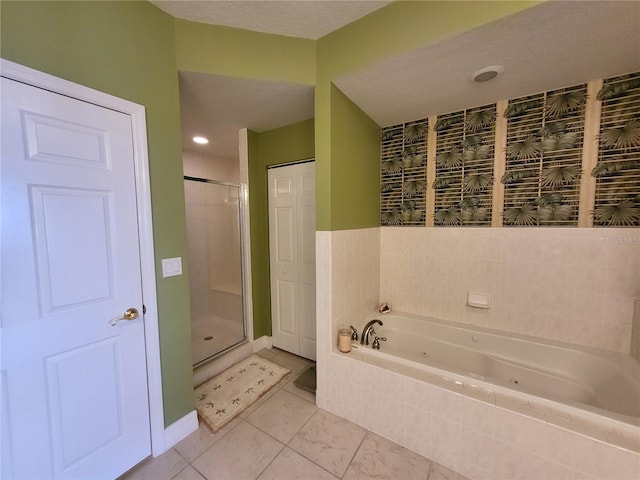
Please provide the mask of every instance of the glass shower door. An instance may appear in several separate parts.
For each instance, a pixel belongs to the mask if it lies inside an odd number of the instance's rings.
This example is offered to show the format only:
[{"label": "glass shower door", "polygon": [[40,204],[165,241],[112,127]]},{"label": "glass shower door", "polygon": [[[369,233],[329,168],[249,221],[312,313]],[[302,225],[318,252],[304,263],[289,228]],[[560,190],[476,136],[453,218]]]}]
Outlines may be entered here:
[{"label": "glass shower door", "polygon": [[245,328],[243,303],[242,254],[240,224],[240,204],[241,198],[239,186],[185,176],[185,191],[189,264],[189,273],[192,343],[192,362],[194,366],[203,362],[229,349],[245,340]]}]

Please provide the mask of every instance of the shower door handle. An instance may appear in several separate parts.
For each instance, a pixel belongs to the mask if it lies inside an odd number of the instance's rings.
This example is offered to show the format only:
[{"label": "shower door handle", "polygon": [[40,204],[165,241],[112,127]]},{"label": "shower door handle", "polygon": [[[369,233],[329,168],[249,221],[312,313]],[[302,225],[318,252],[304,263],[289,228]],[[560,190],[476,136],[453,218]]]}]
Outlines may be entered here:
[{"label": "shower door handle", "polygon": [[110,321],[110,326],[114,326],[120,321],[125,320],[129,321],[134,320],[138,318],[139,314],[138,310],[135,308],[131,307],[125,311],[122,317],[115,318]]}]

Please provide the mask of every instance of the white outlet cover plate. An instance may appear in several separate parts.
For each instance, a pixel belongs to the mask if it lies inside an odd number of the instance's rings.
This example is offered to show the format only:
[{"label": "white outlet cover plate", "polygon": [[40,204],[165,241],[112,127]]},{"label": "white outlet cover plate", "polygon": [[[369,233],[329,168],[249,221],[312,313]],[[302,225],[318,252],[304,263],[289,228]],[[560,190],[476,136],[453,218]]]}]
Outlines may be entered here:
[{"label": "white outlet cover plate", "polygon": [[162,259],[162,267],[163,277],[177,276],[182,274],[182,266],[181,257],[176,257],[174,258]]}]

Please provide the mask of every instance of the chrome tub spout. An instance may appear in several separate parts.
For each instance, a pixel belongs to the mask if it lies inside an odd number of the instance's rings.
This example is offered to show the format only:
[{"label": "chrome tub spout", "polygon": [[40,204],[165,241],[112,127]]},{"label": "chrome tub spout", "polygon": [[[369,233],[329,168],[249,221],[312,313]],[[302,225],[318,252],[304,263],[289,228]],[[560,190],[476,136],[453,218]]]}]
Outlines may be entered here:
[{"label": "chrome tub spout", "polygon": [[361,334],[360,344],[365,345],[369,345],[369,335],[371,334],[375,335],[374,324],[383,325],[383,322],[378,319],[373,319],[368,322],[365,326]]}]

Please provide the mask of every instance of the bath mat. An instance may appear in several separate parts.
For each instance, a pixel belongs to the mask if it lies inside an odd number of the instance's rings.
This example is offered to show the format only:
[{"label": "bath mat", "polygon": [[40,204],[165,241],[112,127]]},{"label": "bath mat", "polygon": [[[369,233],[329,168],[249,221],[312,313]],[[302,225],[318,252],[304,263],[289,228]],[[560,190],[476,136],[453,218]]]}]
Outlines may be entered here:
[{"label": "bath mat", "polygon": [[269,361],[257,355],[252,355],[246,359],[233,366],[199,386],[195,388],[196,408],[202,421],[214,432],[218,430],[245,410],[282,380],[291,370]]},{"label": "bath mat", "polygon": [[294,385],[302,389],[306,390],[310,392],[315,393],[316,389],[316,368],[314,364],[300,374],[294,381]]}]

